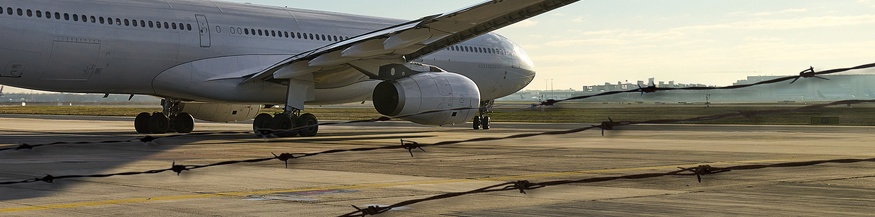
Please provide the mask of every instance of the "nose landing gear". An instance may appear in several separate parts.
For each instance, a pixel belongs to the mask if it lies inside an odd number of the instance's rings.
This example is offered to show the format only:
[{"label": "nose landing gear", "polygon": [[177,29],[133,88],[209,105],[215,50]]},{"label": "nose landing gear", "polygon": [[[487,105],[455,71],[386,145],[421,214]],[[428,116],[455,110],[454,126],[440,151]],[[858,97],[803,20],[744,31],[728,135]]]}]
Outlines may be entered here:
[{"label": "nose landing gear", "polygon": [[478,113],[478,115],[474,117],[473,124],[473,129],[478,130],[482,128],[482,129],[486,130],[490,129],[490,124],[491,118],[485,114],[491,113],[491,109],[494,104],[494,100],[489,100],[491,101],[481,102],[481,104]]}]

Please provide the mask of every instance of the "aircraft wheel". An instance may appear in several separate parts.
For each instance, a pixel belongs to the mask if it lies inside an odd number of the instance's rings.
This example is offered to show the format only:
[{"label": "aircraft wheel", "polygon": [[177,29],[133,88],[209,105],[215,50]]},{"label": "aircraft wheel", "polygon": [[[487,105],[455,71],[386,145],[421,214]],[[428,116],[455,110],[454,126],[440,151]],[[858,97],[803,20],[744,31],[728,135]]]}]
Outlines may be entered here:
[{"label": "aircraft wheel", "polygon": [[308,113],[301,115],[297,120],[297,122],[296,127],[309,126],[298,131],[298,133],[303,137],[311,137],[315,136],[318,132],[318,121],[315,115]]},{"label": "aircraft wheel", "polygon": [[194,127],[194,120],[192,116],[188,113],[180,113],[172,120],[173,122],[172,126],[175,131],[179,133],[190,133],[193,131]]},{"label": "aircraft wheel", "polygon": [[482,121],[481,119],[481,124],[483,129],[486,130],[490,129],[490,119],[492,119],[488,116],[483,116]]},{"label": "aircraft wheel", "polygon": [[299,132],[290,130],[294,127],[294,123],[288,115],[284,114],[276,114],[271,120],[271,128],[274,132],[273,134],[279,137],[291,137],[296,136]]},{"label": "aircraft wheel", "polygon": [[480,128],[481,123],[481,119],[480,116],[475,116],[473,122],[473,129],[475,130],[479,130]]},{"label": "aircraft wheel", "polygon": [[162,113],[159,112],[152,115],[149,120],[148,123],[150,133],[158,134],[162,134],[167,132],[168,131],[170,127],[169,123],[169,119]]},{"label": "aircraft wheel", "polygon": [[135,129],[138,133],[146,134],[150,133],[149,125],[149,121],[152,115],[150,113],[144,112],[136,116],[134,125]]},{"label": "aircraft wheel", "polygon": [[261,129],[270,129],[271,127],[271,121],[273,117],[271,115],[264,113],[260,113],[262,114],[257,115],[254,120],[253,123],[253,131],[257,131]]}]

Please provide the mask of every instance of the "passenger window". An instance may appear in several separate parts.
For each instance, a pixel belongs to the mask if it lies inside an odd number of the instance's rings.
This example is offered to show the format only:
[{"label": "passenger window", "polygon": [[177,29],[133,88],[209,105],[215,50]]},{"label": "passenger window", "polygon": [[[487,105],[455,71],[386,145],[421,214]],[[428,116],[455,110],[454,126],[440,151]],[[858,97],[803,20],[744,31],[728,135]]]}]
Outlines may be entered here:
[{"label": "passenger window", "polygon": [[276,31],[275,30],[271,30],[271,35],[274,37],[276,37]]},{"label": "passenger window", "polygon": [[169,26],[167,22],[164,22],[164,27],[165,29],[169,29]]},{"label": "passenger window", "polygon": [[79,20],[79,16],[77,14],[73,14],[72,17],[73,17],[73,21],[78,21]]},{"label": "passenger window", "polygon": [[285,38],[289,38],[289,33],[288,32],[284,32]]},{"label": "passenger window", "polygon": [[300,32],[297,33],[297,38],[302,38],[302,36]]},{"label": "passenger window", "polygon": [[156,21],[156,28],[160,28],[158,29],[162,28],[161,22],[160,21]]},{"label": "passenger window", "polygon": [[133,26],[138,27],[138,23],[137,20],[132,20],[132,22]]},{"label": "passenger window", "polygon": [[192,28],[191,24],[186,24],[188,32],[189,31],[193,30],[192,29]]},{"label": "passenger window", "polygon": [[18,7],[17,12],[18,16],[23,16],[23,10],[19,8]]},{"label": "passenger window", "polygon": [[144,20],[140,20],[140,26],[145,28],[146,26],[146,22]]},{"label": "passenger window", "polygon": [[115,23],[120,26],[122,25],[121,19],[119,18],[115,18]]},{"label": "passenger window", "polygon": [[176,23],[172,23],[172,29],[177,29],[177,27]]},{"label": "passenger window", "polygon": [[321,37],[323,41],[327,41],[327,39],[325,35],[321,35]]},{"label": "passenger window", "polygon": [[81,19],[82,21],[87,23],[88,21],[88,19],[86,15],[81,15]]},{"label": "passenger window", "polygon": [[130,26],[130,21],[127,19],[124,20],[125,26]]},{"label": "passenger window", "polygon": [[249,34],[249,29],[248,28],[244,28],[244,33],[245,35],[249,35],[250,33]]},{"label": "passenger window", "polygon": [[42,12],[38,10],[37,9],[36,14],[38,18],[42,18]]},{"label": "passenger window", "polygon": [[105,24],[105,18],[103,17],[99,17],[99,20],[100,24]]},{"label": "passenger window", "polygon": [[148,25],[150,28],[154,28],[154,24],[153,21],[148,21]]},{"label": "passenger window", "polygon": [[313,37],[315,36],[311,33],[310,32],[309,37],[311,40],[315,40],[317,39]]},{"label": "passenger window", "polygon": [[45,12],[46,18],[51,19],[52,17],[52,13],[48,11]]},{"label": "passenger window", "polygon": [[33,12],[29,9],[25,12],[28,12],[26,13],[28,17],[32,17],[33,16]]},{"label": "passenger window", "polygon": [[337,36],[333,36],[335,42],[336,41],[340,41]]},{"label": "passenger window", "polygon": [[59,12],[55,12],[55,18],[56,20],[60,20],[61,18],[60,13]]},{"label": "passenger window", "polygon": [[7,14],[9,15],[13,15],[13,9],[11,8],[7,8]]}]

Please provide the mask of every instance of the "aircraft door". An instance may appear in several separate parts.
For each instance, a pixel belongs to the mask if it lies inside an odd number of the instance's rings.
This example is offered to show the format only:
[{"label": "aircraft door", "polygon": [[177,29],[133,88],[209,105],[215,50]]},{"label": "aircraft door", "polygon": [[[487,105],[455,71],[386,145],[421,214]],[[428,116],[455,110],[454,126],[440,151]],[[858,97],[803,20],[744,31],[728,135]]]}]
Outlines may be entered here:
[{"label": "aircraft door", "polygon": [[211,45],[210,27],[207,19],[205,15],[201,15],[197,14],[196,18],[198,22],[198,26],[200,38],[200,46],[203,47],[210,47]]}]

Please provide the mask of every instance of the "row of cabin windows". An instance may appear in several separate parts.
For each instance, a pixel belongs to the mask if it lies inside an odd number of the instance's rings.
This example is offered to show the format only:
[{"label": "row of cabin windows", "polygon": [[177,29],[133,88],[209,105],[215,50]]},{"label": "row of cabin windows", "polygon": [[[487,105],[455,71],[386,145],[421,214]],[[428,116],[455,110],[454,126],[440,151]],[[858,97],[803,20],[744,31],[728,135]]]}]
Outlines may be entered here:
[{"label": "row of cabin windows", "polygon": [[513,55],[512,52],[505,50],[497,48],[475,47],[476,46],[464,46],[459,45],[455,46],[451,46],[445,49],[452,51],[464,52],[483,53],[493,54],[506,55],[508,56]]},{"label": "row of cabin windows", "polygon": [[[6,9],[6,14],[31,17],[36,16],[37,18],[41,18],[61,20],[61,19],[68,20],[77,21],[96,23],[122,26],[120,25],[139,27],[159,28],[179,30],[185,30],[192,31],[192,26],[189,24],[170,22],[152,21],[126,19],[106,17],[100,17],[63,13],[46,11],[44,12],[39,10],[23,9],[19,8],[15,9],[8,7]],[[0,14],[2,14],[3,7],[0,7]]]},{"label": "row of cabin windows", "polygon": [[335,41],[335,42],[344,40],[349,39],[349,37],[333,35],[318,34],[297,32],[293,32],[274,30],[255,29],[238,27],[231,27],[231,34],[240,35],[262,36],[271,37],[279,37],[301,39],[313,40],[330,41]]}]

